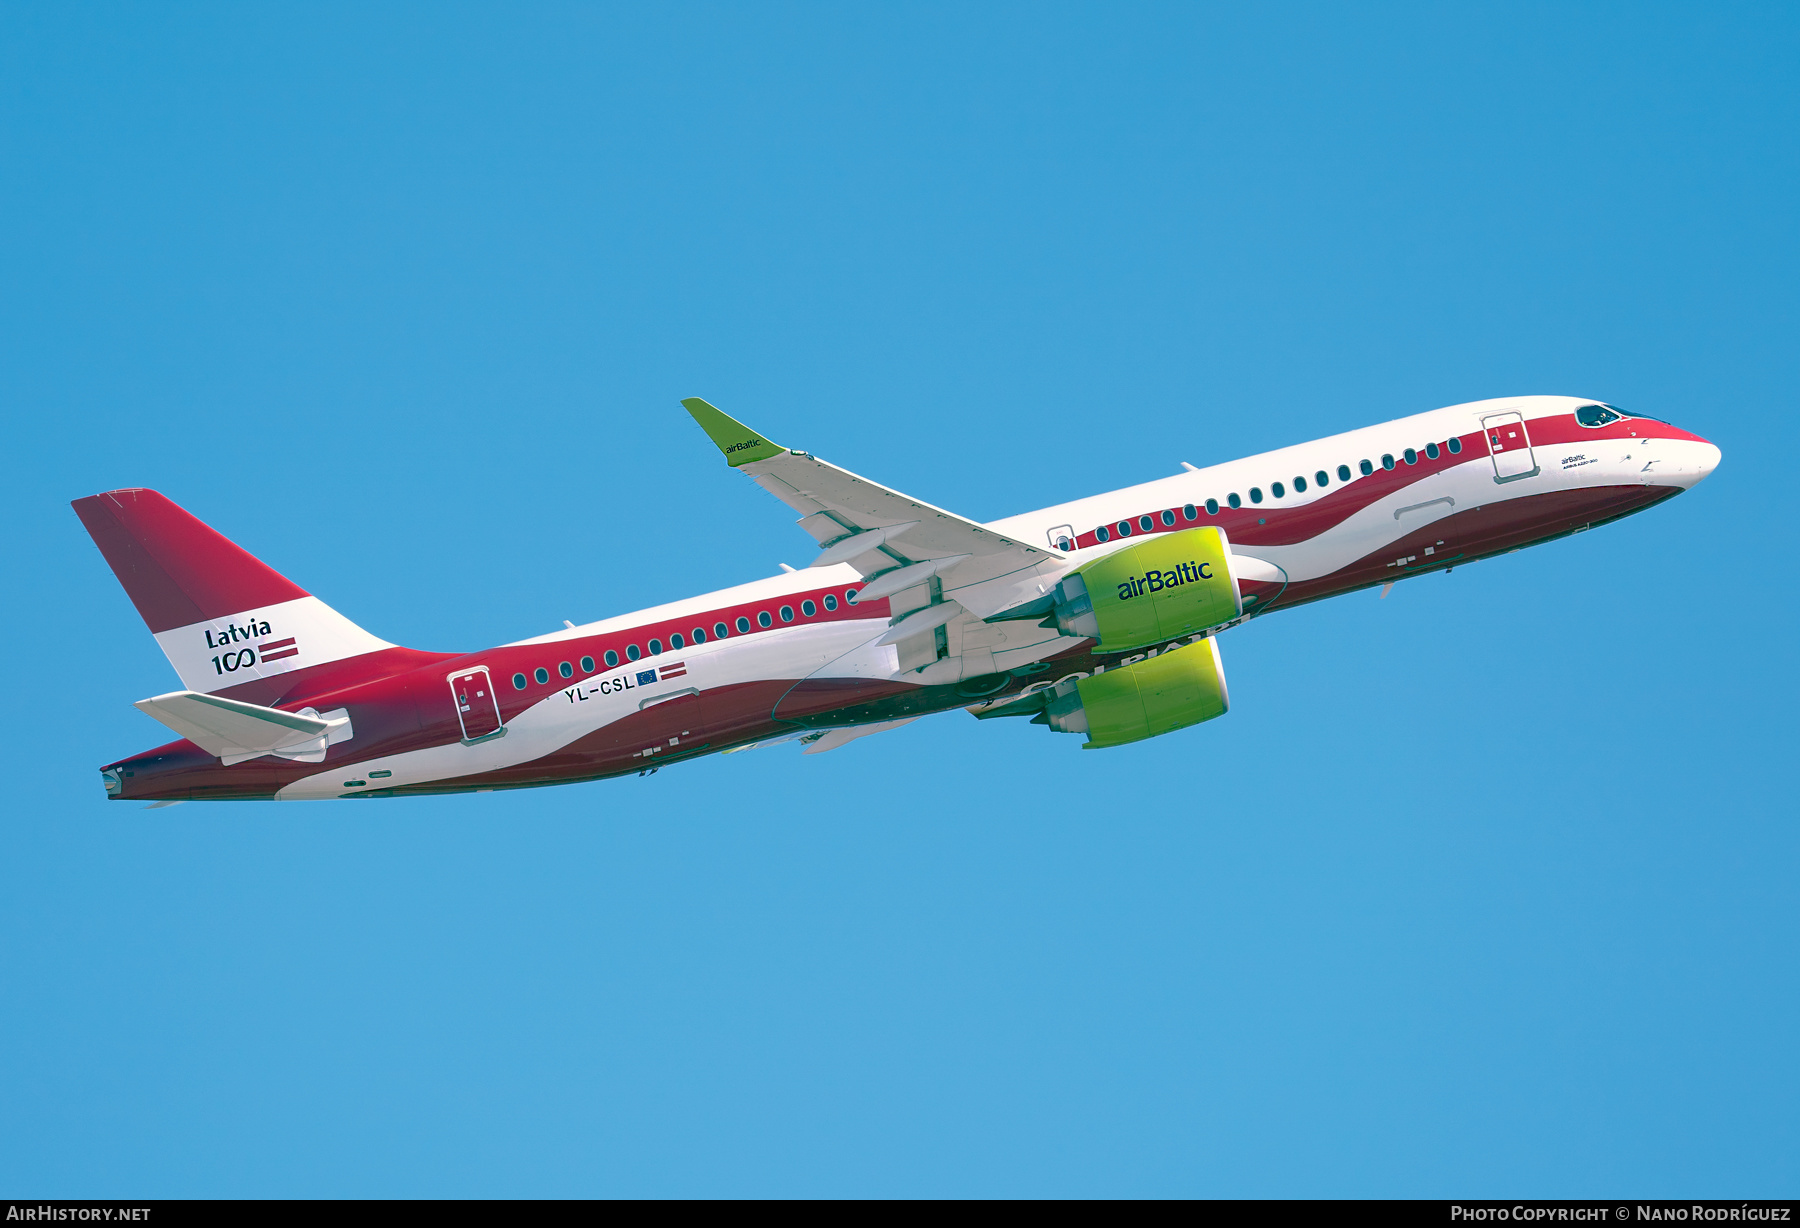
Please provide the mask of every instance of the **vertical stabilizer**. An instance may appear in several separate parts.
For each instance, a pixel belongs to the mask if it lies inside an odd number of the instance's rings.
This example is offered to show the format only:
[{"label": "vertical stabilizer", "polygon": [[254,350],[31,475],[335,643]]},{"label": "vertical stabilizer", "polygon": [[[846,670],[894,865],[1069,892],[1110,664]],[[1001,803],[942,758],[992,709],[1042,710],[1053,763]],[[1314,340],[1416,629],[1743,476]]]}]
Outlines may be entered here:
[{"label": "vertical stabilizer", "polygon": [[393,647],[359,627],[160,494],[148,489],[121,489],[73,501],[72,505],[188,690],[210,693]]}]

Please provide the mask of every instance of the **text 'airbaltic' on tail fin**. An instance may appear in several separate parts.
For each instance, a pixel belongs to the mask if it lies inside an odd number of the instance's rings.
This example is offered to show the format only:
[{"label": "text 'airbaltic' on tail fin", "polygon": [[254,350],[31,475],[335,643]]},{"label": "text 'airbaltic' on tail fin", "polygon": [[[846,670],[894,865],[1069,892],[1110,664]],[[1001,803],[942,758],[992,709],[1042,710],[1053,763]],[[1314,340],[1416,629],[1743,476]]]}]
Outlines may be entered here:
[{"label": "text 'airbaltic' on tail fin", "polygon": [[189,691],[211,693],[394,647],[370,634],[160,494],[148,489],[121,489],[73,501],[73,507]]}]

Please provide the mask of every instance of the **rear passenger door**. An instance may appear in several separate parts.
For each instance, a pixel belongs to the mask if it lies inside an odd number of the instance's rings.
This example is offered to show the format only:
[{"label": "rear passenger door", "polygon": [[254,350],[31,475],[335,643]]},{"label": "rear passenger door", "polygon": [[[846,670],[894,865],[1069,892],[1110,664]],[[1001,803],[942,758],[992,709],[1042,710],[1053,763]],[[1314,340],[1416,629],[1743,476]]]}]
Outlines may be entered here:
[{"label": "rear passenger door", "polygon": [[503,725],[488,667],[479,666],[450,675],[448,680],[465,742],[476,742],[494,736],[502,731]]}]

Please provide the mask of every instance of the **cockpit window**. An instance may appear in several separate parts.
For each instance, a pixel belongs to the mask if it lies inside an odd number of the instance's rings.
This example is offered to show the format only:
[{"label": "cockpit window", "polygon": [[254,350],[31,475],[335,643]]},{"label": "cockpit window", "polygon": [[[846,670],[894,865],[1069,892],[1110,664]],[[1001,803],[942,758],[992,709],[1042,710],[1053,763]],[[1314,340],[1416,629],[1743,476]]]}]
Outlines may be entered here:
[{"label": "cockpit window", "polygon": [[1665,421],[1646,414],[1626,410],[1602,403],[1579,407],[1574,413],[1578,421],[1583,427],[1597,427],[1625,418],[1633,418],[1659,422]]}]

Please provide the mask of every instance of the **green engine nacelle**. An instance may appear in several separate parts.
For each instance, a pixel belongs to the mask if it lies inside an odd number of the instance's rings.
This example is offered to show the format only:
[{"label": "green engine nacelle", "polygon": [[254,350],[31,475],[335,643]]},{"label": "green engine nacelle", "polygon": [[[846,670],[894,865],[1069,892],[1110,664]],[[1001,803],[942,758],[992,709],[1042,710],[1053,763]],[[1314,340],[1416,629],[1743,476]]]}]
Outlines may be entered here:
[{"label": "green engine nacelle", "polygon": [[1058,732],[1085,733],[1089,739],[1083,749],[1109,748],[1164,734],[1223,715],[1229,709],[1229,697],[1215,638],[1208,637],[1201,642],[1086,677],[1061,681],[1048,696],[1041,720]]},{"label": "green engine nacelle", "polygon": [[1111,553],[1064,578],[1059,587],[1053,615],[1061,633],[1095,639],[1106,651],[1125,651],[1192,635],[1228,623],[1242,615],[1242,601],[1229,564],[1229,543],[1223,531],[1213,526],[1155,535]]}]

